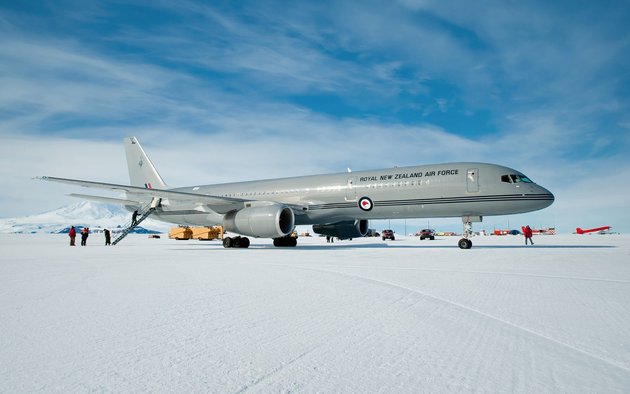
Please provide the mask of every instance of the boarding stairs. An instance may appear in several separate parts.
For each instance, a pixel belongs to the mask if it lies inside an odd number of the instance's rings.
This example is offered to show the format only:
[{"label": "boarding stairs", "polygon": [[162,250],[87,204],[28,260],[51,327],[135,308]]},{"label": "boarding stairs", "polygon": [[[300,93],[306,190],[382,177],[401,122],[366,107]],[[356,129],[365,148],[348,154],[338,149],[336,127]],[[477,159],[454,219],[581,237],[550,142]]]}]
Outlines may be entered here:
[{"label": "boarding stairs", "polygon": [[118,243],[123,239],[139,225],[143,221],[154,212],[156,208],[155,208],[151,202],[138,210],[138,214],[136,218],[136,224],[131,220],[126,224],[124,229],[112,243],[112,245],[116,245]]}]

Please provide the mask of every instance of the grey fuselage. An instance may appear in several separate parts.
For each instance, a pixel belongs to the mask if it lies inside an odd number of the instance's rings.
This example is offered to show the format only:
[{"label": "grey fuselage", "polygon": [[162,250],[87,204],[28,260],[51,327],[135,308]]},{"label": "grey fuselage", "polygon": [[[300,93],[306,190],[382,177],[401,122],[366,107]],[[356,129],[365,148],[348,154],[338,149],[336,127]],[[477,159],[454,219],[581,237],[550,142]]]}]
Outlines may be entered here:
[{"label": "grey fuselage", "polygon": [[[170,190],[258,201],[286,204],[294,209],[296,225],[325,224],[358,219],[381,219],[485,216],[523,213],[545,208],[553,203],[555,197],[548,190],[532,182],[520,172],[504,166],[484,163],[468,163],[462,162],[330,174],[175,188]],[[222,224],[223,216],[203,205],[165,200],[155,214],[161,220],[178,224],[201,225]]]}]

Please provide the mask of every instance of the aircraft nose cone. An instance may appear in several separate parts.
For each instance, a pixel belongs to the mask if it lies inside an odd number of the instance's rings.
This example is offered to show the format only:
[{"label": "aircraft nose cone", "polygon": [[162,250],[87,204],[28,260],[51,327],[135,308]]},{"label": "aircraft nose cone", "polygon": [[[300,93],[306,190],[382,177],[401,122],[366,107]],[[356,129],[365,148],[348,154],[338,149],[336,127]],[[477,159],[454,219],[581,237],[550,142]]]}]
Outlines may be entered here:
[{"label": "aircraft nose cone", "polygon": [[541,201],[542,199],[545,203],[545,207],[547,207],[551,205],[555,200],[555,196],[548,190],[542,187],[540,187]]}]

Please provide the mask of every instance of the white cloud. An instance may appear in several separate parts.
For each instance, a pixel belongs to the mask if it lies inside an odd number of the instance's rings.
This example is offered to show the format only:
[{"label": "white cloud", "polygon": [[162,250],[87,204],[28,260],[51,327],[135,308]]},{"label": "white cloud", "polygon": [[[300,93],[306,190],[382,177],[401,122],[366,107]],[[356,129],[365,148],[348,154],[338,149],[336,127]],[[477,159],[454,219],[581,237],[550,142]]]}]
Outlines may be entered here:
[{"label": "white cloud", "polygon": [[[611,40],[602,22],[574,23],[585,15],[578,10],[558,19],[559,9],[535,4],[460,4],[403,1],[401,7],[372,2],[284,7],[273,5],[250,6],[233,13],[193,2],[156,3],[187,22],[146,27],[125,24],[102,39],[143,50],[122,55],[81,38],[26,31],[13,14],[3,19],[0,53],[1,173],[8,186],[0,193],[0,217],[28,213],[62,205],[61,187],[28,180],[31,176],[45,174],[119,182],[128,180],[120,140],[125,135],[137,135],[167,181],[174,185],[222,182],[317,173],[437,162],[474,160],[500,163],[519,169],[557,194],[557,203],[539,215],[556,215],[557,222],[574,223],[576,215],[596,207],[594,217],[614,217],[627,224],[629,218],[620,205],[629,191],[617,185],[620,173],[626,175],[630,159],[621,154],[630,146],[627,115],[627,98],[619,93],[620,68],[628,43],[623,37]],[[410,125],[392,115],[404,109],[426,114],[453,113],[458,107],[473,120],[475,111],[489,111],[488,128],[498,131],[473,135],[434,125]],[[292,94],[330,94],[358,110],[353,114],[332,115],[292,103]],[[113,14],[107,7],[89,7],[68,17],[78,23],[107,20]]]}]

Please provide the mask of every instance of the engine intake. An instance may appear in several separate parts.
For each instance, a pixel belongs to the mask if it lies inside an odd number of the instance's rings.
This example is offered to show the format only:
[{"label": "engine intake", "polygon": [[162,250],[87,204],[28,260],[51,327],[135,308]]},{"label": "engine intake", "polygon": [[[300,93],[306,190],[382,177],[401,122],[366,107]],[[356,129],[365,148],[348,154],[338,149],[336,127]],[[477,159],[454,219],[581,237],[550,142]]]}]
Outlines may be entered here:
[{"label": "engine intake", "polygon": [[344,221],[331,224],[313,225],[313,231],[316,233],[336,237],[342,239],[365,237],[368,231],[368,220],[356,220],[354,221]]},{"label": "engine intake", "polygon": [[223,222],[225,230],[243,235],[251,236],[257,238],[275,238],[287,236],[292,232],[294,228],[295,218],[293,212],[289,207],[279,204],[270,204],[272,205],[248,207],[229,213],[224,216]]}]

